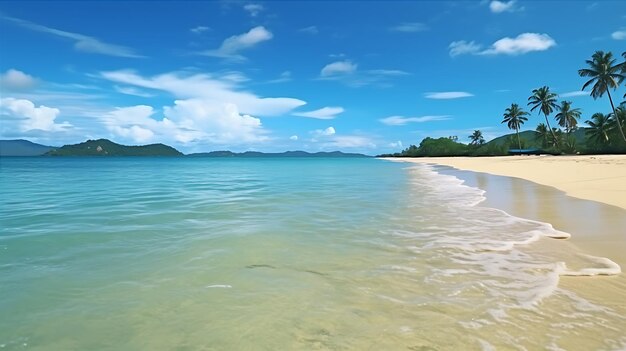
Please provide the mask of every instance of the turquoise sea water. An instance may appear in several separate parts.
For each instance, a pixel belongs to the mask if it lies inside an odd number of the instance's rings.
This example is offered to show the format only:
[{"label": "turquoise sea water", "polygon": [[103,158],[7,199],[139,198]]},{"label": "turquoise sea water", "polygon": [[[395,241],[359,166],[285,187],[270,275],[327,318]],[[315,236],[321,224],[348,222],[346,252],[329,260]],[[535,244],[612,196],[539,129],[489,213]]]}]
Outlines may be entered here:
[{"label": "turquoise sea water", "polygon": [[612,274],[620,268],[607,259],[577,255],[564,243],[547,237],[563,235],[546,224],[516,218],[498,210],[480,206],[483,192],[426,166],[412,166],[372,159],[336,159],[44,158],[4,158],[0,160],[0,350],[174,350],[409,349],[416,350],[479,349],[619,349],[626,346],[626,320],[616,309],[588,301],[558,285],[560,275],[583,274],[585,267]]}]

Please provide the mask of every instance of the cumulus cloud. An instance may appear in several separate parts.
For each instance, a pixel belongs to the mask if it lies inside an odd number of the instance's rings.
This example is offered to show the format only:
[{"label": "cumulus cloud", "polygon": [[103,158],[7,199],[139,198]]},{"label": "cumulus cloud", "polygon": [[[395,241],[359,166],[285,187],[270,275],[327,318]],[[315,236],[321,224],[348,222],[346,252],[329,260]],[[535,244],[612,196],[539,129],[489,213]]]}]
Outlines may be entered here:
[{"label": "cumulus cloud", "polygon": [[316,137],[331,136],[336,134],[336,133],[335,129],[332,126],[325,129],[320,129],[312,131],[311,134]]},{"label": "cumulus cloud", "polygon": [[261,120],[252,116],[240,114],[236,105],[227,103],[218,105],[210,104],[198,99],[176,100],[173,106],[164,106],[163,111],[163,117],[159,121],[155,117],[157,111],[151,106],[141,105],[126,107],[119,107],[105,114],[101,119],[108,130],[119,137],[139,143],[144,143],[158,140],[185,143],[200,141],[213,144],[240,144],[267,141],[266,132],[262,127]]},{"label": "cumulus cloud", "polygon": [[391,126],[398,126],[405,125],[409,123],[421,123],[435,121],[441,121],[450,119],[450,115],[433,115],[431,116],[412,117],[398,116],[391,116],[378,120],[382,123]]},{"label": "cumulus cloud", "polygon": [[515,5],[516,4],[516,0],[506,1],[502,1],[494,0],[489,3],[489,7],[491,11],[491,12],[495,13],[510,12],[516,11],[517,9]]},{"label": "cumulus cloud", "polygon": [[203,74],[194,74],[190,75],[179,72],[168,73],[150,77],[143,77],[130,70],[101,72],[100,77],[114,82],[147,89],[166,91],[181,99],[197,98],[207,102],[216,104],[229,103],[236,105],[241,113],[260,116],[276,116],[285,114],[296,108],[306,104],[306,102],[295,98],[279,97],[260,97],[252,93],[240,89],[236,81],[221,79],[219,75]]},{"label": "cumulus cloud", "polygon": [[426,93],[424,94],[426,98],[431,99],[455,99],[469,97],[475,96],[473,94],[466,92],[456,91],[452,91],[450,92],[432,92]]},{"label": "cumulus cloud", "polygon": [[248,12],[250,15],[250,16],[254,17],[258,16],[259,13],[264,10],[264,7],[260,4],[254,4],[250,3],[243,6],[244,10]]},{"label": "cumulus cloud", "polygon": [[398,142],[393,142],[389,143],[389,145],[388,146],[392,148],[402,148],[403,146],[402,142],[400,141],[396,141]]},{"label": "cumulus cloud", "polygon": [[198,53],[201,55],[232,59],[235,60],[245,60],[245,57],[238,53],[241,51],[253,47],[262,42],[267,41],[273,38],[273,34],[262,26],[258,26],[251,29],[247,32],[239,35],[235,35],[225,39],[219,48],[215,50],[209,50]]},{"label": "cumulus cloud", "polygon": [[611,37],[616,40],[626,40],[626,29],[622,29],[617,31],[616,31],[611,34]]},{"label": "cumulus cloud", "polygon": [[0,115],[11,121],[17,123],[19,129],[24,132],[35,130],[47,131],[49,132],[60,131],[73,126],[66,122],[59,124],[55,122],[56,118],[60,114],[60,110],[42,105],[37,107],[31,100],[10,98],[2,98],[0,101]]},{"label": "cumulus cloud", "polygon": [[0,17],[11,22],[28,29],[53,35],[58,37],[70,39],[74,41],[74,47],[77,51],[121,57],[132,58],[140,58],[144,56],[139,55],[132,49],[127,47],[104,42],[96,38],[77,33],[69,32],[41,25],[28,21],[16,18],[0,15]]},{"label": "cumulus cloud", "polygon": [[304,112],[300,112],[292,113],[296,116],[312,118],[319,119],[333,119],[337,117],[337,115],[343,113],[344,109],[341,107],[325,107],[320,109],[312,111]]},{"label": "cumulus cloud", "polygon": [[556,41],[547,34],[531,33],[523,33],[514,38],[506,37],[498,40],[492,44],[489,48],[482,50],[482,46],[474,42],[460,41],[452,42],[449,46],[450,51],[449,53],[452,57],[464,54],[489,55],[497,55],[501,54],[510,55],[519,55],[537,51],[544,51],[556,45]]},{"label": "cumulus cloud", "polygon": [[328,64],[322,68],[321,73],[320,73],[322,77],[327,77],[331,76],[349,74],[354,73],[357,69],[357,64],[353,63],[347,59],[343,61],[338,61]]},{"label": "cumulus cloud", "polygon": [[490,48],[482,52],[482,54],[493,55],[501,54],[512,55],[517,55],[535,51],[544,51],[556,45],[556,42],[548,34],[530,33],[523,33],[514,38],[505,37],[493,43]]},{"label": "cumulus cloud", "polygon": [[418,22],[406,22],[399,25],[390,28],[391,31],[404,32],[409,32],[409,33],[425,31],[429,29],[428,26],[422,23]]},{"label": "cumulus cloud", "polygon": [[14,69],[9,69],[4,73],[0,75],[0,88],[11,90],[24,90],[32,88],[37,85],[37,80],[33,77],[21,71]]}]

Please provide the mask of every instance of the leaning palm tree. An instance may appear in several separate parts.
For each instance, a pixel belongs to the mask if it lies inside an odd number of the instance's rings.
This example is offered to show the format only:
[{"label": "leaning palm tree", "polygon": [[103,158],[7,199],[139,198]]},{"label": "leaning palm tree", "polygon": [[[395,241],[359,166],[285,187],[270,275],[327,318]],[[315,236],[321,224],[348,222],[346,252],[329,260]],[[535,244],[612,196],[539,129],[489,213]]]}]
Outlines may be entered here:
[{"label": "leaning palm tree", "polygon": [[[592,59],[585,61],[590,68],[580,69],[578,72],[581,77],[592,77],[583,85],[582,90],[592,84],[591,96],[596,99],[607,93],[613,113],[615,115],[615,107],[610,92],[611,89],[616,90],[625,78],[622,64],[616,64],[611,52],[596,51],[592,56]],[[626,143],[626,136],[619,120],[617,119],[618,127],[620,134]]]},{"label": "leaning palm tree", "polygon": [[[620,106],[615,109],[615,113],[609,114],[609,124],[612,131],[621,129],[620,125],[621,126],[624,126],[626,123],[626,102],[623,102]],[[613,133],[616,134],[613,138],[617,138],[617,133]]]},{"label": "leaning palm tree", "polygon": [[610,140],[609,135],[612,128],[610,118],[609,116],[602,113],[596,113],[592,115],[591,119],[584,122],[589,125],[589,128],[585,130],[585,134],[588,139],[597,145],[605,145],[609,144]]},{"label": "leaning palm tree", "polygon": [[547,147],[549,143],[548,140],[549,140],[550,132],[547,126],[543,123],[539,123],[536,129],[537,134],[536,135],[536,139],[541,141],[542,147]]},{"label": "leaning palm tree", "polygon": [[581,112],[579,108],[572,109],[571,106],[572,103],[569,101],[562,101],[559,109],[559,113],[555,117],[559,125],[564,128],[567,133],[569,134],[577,128],[577,120],[581,117]]},{"label": "leaning palm tree", "polygon": [[503,122],[502,120],[501,124],[506,122],[509,129],[513,129],[516,131],[519,149],[521,149],[521,141],[519,135],[519,129],[524,123],[527,119],[525,116],[530,114],[528,112],[524,111],[516,104],[511,104],[511,106],[505,110]]},{"label": "leaning palm tree", "polygon": [[481,145],[485,143],[485,141],[481,131],[479,130],[475,130],[472,135],[469,136],[470,141],[470,145]]},{"label": "leaning palm tree", "polygon": [[532,90],[533,95],[528,98],[528,105],[532,106],[531,111],[538,109],[539,113],[543,113],[547,124],[548,130],[552,131],[552,135],[555,143],[557,142],[557,135],[553,132],[548,120],[547,116],[553,112],[558,106],[556,102],[557,94],[550,92],[549,87],[544,86],[537,89]]}]

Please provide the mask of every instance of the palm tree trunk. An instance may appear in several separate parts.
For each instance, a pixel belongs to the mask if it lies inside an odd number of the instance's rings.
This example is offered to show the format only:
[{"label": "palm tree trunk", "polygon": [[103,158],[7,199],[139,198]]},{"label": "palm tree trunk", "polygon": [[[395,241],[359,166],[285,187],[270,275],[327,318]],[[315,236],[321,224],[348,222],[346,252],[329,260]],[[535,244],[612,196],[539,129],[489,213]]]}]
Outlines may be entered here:
[{"label": "palm tree trunk", "polygon": [[544,112],[544,115],[548,128],[550,131],[553,137],[555,147],[556,146],[558,146],[558,141],[556,135],[550,125],[546,114]]},{"label": "palm tree trunk", "polygon": [[518,141],[518,146],[520,151],[522,149],[521,147],[521,143],[519,135],[519,130],[520,129],[516,128],[516,132]]},{"label": "palm tree trunk", "polygon": [[609,89],[606,90],[610,101],[611,106],[613,111],[613,115],[617,122],[618,128],[623,139],[626,143],[626,135],[625,135],[620,121],[619,118],[616,113],[615,109]]}]

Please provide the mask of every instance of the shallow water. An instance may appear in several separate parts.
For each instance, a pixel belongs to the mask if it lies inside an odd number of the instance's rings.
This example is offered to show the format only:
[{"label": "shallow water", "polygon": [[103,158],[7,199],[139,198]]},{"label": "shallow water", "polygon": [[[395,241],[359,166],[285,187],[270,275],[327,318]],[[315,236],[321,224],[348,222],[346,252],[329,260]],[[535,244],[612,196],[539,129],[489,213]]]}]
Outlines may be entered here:
[{"label": "shallow water", "polygon": [[3,158],[0,163],[0,347],[4,349],[62,350],[75,349],[229,350],[240,349],[376,349],[446,350],[451,349],[618,349],[626,347],[626,319],[612,306],[590,301],[559,284],[563,274],[616,273],[620,267],[602,257],[588,256],[567,242],[547,236],[567,236],[544,223],[521,219],[479,204],[484,199],[482,190],[466,186],[455,176],[439,174],[429,166],[411,166],[372,159],[96,159]]}]

